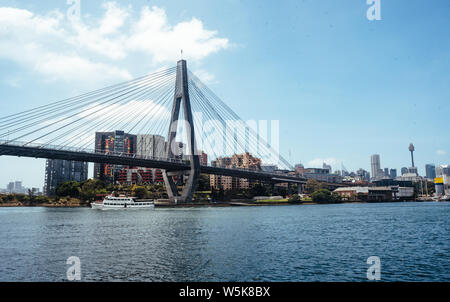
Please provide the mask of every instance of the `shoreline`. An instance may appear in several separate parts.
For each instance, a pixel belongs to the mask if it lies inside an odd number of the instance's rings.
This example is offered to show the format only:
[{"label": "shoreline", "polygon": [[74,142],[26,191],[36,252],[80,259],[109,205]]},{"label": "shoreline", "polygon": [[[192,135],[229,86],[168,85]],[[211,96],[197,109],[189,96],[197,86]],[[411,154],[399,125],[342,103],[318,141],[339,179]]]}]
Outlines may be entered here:
[{"label": "shoreline", "polygon": [[[308,202],[292,202],[284,201],[262,202],[244,200],[242,201],[218,202],[214,203],[202,202],[198,202],[182,204],[155,203],[155,208],[176,208],[199,207],[235,207],[258,206],[278,206],[301,205],[314,205],[337,204],[356,204],[379,203],[390,203],[394,202],[398,203],[415,202],[439,202],[432,200],[415,200],[393,201],[356,201],[352,202],[350,201],[335,203],[323,203],[307,201]],[[61,208],[90,208],[90,204],[48,204],[50,203],[42,204],[34,204],[36,205],[23,204],[19,202],[14,202],[12,203],[4,203],[0,204],[0,208],[25,207]]]}]

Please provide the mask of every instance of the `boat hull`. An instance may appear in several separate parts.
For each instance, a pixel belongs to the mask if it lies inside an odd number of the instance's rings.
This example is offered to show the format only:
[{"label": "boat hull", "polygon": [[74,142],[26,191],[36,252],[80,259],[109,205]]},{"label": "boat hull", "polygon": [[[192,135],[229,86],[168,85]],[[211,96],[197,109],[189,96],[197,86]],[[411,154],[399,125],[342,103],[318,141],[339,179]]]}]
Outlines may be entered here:
[{"label": "boat hull", "polygon": [[147,203],[145,204],[140,204],[136,203],[134,204],[114,205],[105,205],[102,203],[91,203],[91,208],[94,209],[104,210],[113,209],[118,209],[116,210],[123,209],[152,209],[154,208],[154,204]]}]

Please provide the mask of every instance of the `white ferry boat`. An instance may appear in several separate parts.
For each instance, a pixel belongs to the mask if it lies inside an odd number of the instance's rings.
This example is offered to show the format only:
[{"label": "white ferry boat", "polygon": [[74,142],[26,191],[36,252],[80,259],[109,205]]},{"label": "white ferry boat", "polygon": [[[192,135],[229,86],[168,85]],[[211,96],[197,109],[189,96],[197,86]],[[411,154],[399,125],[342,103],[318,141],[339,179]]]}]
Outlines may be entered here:
[{"label": "white ferry boat", "polygon": [[136,201],[134,197],[129,197],[121,196],[117,197],[111,196],[106,196],[102,202],[92,202],[90,206],[94,209],[132,209],[153,208],[155,204],[151,201]]}]

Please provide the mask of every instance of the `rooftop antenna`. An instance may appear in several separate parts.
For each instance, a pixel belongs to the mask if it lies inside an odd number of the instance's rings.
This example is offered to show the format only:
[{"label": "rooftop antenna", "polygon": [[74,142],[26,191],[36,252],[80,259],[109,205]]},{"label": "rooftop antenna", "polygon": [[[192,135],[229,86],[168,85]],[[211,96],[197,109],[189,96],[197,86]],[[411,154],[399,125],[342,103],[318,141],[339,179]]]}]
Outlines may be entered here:
[{"label": "rooftop antenna", "polygon": [[181,48],[181,60],[183,60],[183,50]]}]

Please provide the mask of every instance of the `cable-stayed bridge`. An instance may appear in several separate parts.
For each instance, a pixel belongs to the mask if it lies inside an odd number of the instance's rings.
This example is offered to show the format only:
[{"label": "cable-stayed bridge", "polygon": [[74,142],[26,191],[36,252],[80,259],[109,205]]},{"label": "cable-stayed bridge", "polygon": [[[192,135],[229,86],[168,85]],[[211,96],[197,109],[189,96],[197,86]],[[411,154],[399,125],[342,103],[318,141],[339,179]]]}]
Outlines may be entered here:
[{"label": "cable-stayed bridge", "polygon": [[[170,201],[187,202],[192,200],[200,173],[211,174],[258,180],[274,183],[291,183],[304,184],[306,179],[298,176],[281,173],[270,173],[254,168],[248,169],[200,164],[199,150],[205,151],[213,160],[238,153],[250,152],[253,156],[269,160],[264,164],[275,164],[282,169],[292,170],[292,166],[252,127],[245,122],[191,72],[187,68],[186,61],[180,60],[177,66],[126,82],[0,118],[0,155],[80,161],[137,167],[145,167],[162,169],[165,184]],[[101,149],[94,145],[96,132],[118,130],[129,133],[163,136],[166,140],[164,156],[156,157],[136,152],[128,152],[123,147],[121,152]],[[173,176],[186,175],[186,181],[181,192],[179,192]],[[185,156],[180,159],[175,148],[181,141],[187,148]]]}]

